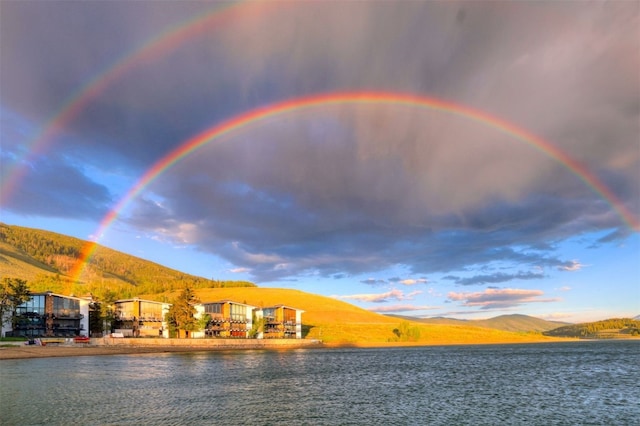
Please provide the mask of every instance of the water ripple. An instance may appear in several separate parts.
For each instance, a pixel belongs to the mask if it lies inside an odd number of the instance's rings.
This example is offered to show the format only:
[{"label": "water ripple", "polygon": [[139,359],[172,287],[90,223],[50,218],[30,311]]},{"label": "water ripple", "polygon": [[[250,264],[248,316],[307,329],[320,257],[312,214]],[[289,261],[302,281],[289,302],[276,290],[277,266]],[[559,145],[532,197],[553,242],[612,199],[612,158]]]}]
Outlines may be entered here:
[{"label": "water ripple", "polygon": [[561,344],[468,346],[378,349],[356,349],[214,352],[20,360],[5,360],[0,363],[0,425],[62,425],[71,424],[114,425],[178,425],[243,424],[358,425],[362,424],[439,425],[463,424],[484,425],[564,425],[587,424],[618,425],[634,424],[640,416],[639,378],[640,342],[585,342]]}]

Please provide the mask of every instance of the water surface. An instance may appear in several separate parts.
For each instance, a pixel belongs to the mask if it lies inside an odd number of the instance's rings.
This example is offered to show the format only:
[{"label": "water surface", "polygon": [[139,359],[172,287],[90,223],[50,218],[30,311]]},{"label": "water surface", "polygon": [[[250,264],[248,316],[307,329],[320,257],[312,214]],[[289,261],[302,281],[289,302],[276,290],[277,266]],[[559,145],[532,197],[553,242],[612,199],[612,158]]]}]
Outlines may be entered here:
[{"label": "water surface", "polygon": [[56,425],[69,424],[114,425],[307,424],[316,425],[463,424],[484,425],[507,424],[571,425],[582,424],[620,425],[638,424],[640,417],[640,341],[614,342],[608,341],[518,345],[500,345],[359,349],[315,349],[177,353],[12,360],[0,360],[0,423],[4,425]]}]

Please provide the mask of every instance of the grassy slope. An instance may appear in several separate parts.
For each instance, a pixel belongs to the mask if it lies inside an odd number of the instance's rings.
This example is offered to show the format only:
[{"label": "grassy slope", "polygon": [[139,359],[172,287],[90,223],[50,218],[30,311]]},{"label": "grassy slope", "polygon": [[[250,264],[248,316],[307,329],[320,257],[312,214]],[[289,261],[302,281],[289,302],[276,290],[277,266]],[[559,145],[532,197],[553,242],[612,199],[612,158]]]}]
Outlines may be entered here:
[{"label": "grassy slope", "polygon": [[56,275],[56,270],[34,259],[10,245],[0,241],[0,274],[4,277],[15,277],[32,281],[38,276],[43,274]]},{"label": "grassy slope", "polygon": [[[305,337],[320,339],[329,344],[377,345],[392,344],[396,337],[393,330],[399,327],[404,320],[374,313],[335,299],[290,289],[262,288],[248,288],[195,289],[196,294],[202,302],[210,302],[227,299],[260,307],[282,304],[304,310],[302,318]],[[420,338],[413,344],[460,344],[483,343],[520,343],[536,341],[549,341],[554,340],[537,334],[516,333],[464,325],[438,325],[412,322],[408,325],[420,329]],[[161,294],[143,295],[139,297],[155,300],[173,300],[179,292]]]},{"label": "grassy slope", "polygon": [[[249,285],[254,284],[238,282],[216,282],[181,272],[147,260],[98,245],[95,250],[89,264],[85,265],[79,281],[73,282],[69,272],[78,259],[68,254],[74,250],[79,253],[88,242],[50,231],[0,224],[0,277],[18,278],[26,280],[31,291],[36,292],[50,290],[57,293],[83,295],[91,293],[95,296],[100,297],[109,291],[115,291],[120,298],[134,297],[143,292],[179,289],[187,285],[202,287]],[[52,264],[46,264],[39,260],[46,256]]]},{"label": "grassy slope", "polygon": [[[36,292],[51,290],[56,293],[67,294],[84,294],[89,292],[80,285],[71,283],[69,277],[51,266],[45,264],[22,252],[9,244],[0,241],[0,277],[20,278],[26,280],[31,291]],[[130,288],[131,284],[115,276],[88,267],[87,274],[92,274],[96,283],[91,289],[101,288],[114,290]]]}]

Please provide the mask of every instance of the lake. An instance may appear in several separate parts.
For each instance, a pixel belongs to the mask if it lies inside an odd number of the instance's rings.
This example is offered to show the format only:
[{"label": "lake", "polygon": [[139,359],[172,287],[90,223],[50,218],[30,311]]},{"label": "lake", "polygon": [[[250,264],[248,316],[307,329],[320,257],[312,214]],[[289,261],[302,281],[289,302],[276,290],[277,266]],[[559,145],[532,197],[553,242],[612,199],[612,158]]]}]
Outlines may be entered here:
[{"label": "lake", "polygon": [[308,349],[277,351],[262,350],[52,358],[0,361],[0,425],[61,425],[66,424],[101,425],[209,425],[213,424],[248,425],[302,424],[317,425],[495,425],[499,424],[558,425],[594,424],[603,425],[639,424],[640,418],[640,341],[582,341],[566,343],[358,349]]}]

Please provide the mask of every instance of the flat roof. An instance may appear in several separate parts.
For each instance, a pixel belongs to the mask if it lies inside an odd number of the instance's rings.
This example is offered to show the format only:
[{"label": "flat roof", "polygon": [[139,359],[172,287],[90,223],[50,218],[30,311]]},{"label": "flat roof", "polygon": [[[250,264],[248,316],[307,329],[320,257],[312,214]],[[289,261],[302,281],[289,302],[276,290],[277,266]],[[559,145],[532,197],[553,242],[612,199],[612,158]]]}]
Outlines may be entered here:
[{"label": "flat roof", "polygon": [[132,299],[122,299],[114,301],[114,303],[118,303],[135,302],[135,301],[142,302],[158,304],[165,305],[172,305],[171,303],[167,302],[160,302],[151,300],[135,298],[130,298]]},{"label": "flat roof", "polygon": [[227,303],[245,306],[256,308],[256,306],[247,304],[246,303],[242,303],[227,299],[223,299],[225,300],[212,301],[204,302],[197,303],[201,305],[214,304],[222,304]]},{"label": "flat roof", "polygon": [[267,309],[280,308],[280,307],[294,310],[296,311],[305,312],[304,310],[296,308],[281,304],[277,305],[269,306],[261,308],[262,309]]},{"label": "flat roof", "polygon": [[31,292],[30,291],[29,296],[44,296],[49,295],[64,298],[77,300],[81,301],[90,302],[92,301],[92,298],[87,297],[83,297],[71,296],[63,295],[51,292],[52,291],[46,291],[44,292]]}]

